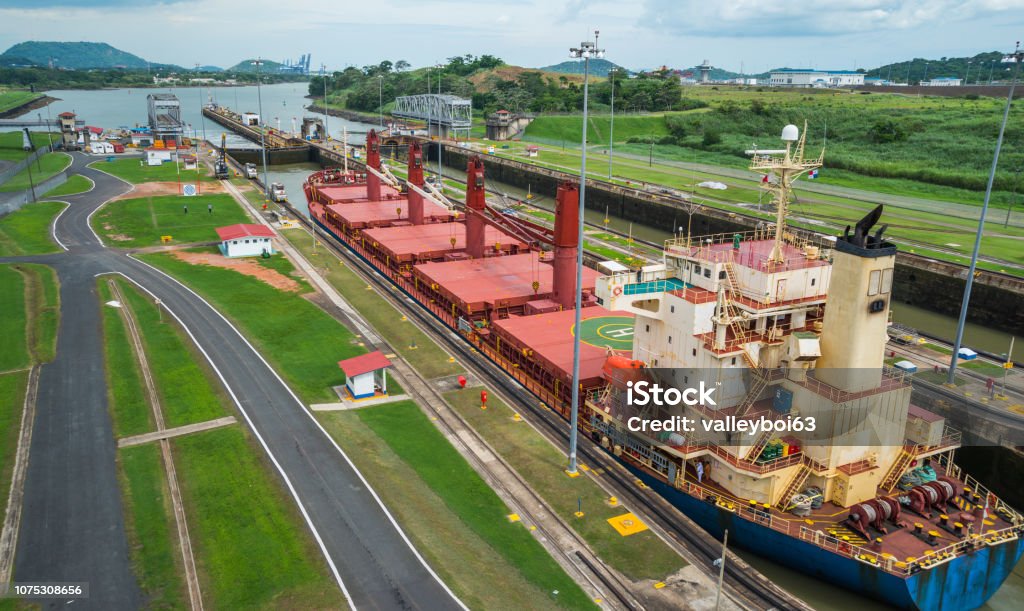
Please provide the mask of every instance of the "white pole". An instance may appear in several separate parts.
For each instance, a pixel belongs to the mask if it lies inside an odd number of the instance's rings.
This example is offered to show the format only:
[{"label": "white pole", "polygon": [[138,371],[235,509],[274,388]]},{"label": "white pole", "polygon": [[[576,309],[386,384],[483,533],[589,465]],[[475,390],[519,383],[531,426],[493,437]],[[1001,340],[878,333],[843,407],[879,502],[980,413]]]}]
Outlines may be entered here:
[{"label": "white pole", "polygon": [[728,530],[725,530],[723,539],[722,554],[720,562],[715,607],[716,611],[720,609],[721,596],[723,587],[727,550]]}]

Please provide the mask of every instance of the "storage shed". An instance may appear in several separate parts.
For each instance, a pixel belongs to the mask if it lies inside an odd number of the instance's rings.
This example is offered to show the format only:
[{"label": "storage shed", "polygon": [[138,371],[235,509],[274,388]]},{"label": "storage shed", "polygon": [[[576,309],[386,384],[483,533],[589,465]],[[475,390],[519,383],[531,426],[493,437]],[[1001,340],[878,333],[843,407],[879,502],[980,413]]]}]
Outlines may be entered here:
[{"label": "storage shed", "polygon": [[362,399],[387,395],[387,384],[386,367],[391,365],[389,359],[379,350],[337,362],[346,375],[345,387],[353,399]]}]

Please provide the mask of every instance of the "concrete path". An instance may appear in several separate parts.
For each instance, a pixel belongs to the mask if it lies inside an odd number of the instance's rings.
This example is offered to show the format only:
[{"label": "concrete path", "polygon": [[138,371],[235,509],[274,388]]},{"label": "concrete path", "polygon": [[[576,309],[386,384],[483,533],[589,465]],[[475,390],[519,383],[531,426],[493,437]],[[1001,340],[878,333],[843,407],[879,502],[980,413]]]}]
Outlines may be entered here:
[{"label": "concrete path", "polygon": [[238,421],[233,415],[221,418],[193,424],[170,428],[119,439],[117,443],[119,448],[135,446],[176,437],[188,434],[210,430],[234,424]]}]

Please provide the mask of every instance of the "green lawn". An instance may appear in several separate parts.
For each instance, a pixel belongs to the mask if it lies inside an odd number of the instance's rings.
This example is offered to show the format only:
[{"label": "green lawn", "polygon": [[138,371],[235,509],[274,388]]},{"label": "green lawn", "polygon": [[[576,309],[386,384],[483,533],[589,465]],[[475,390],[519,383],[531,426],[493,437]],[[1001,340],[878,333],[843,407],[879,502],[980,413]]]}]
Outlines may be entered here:
[{"label": "green lawn", "polygon": [[155,425],[145,392],[140,367],[132,349],[129,336],[118,309],[105,304],[114,299],[106,278],[100,277],[97,282],[103,316],[104,354],[108,393],[108,402],[115,437],[123,437],[135,435],[155,430]]},{"label": "green lawn", "polygon": [[[71,163],[71,158],[68,154],[61,152],[47,153],[29,166],[0,185],[0,192],[9,192],[29,189],[31,185],[36,185],[66,169]],[[37,197],[41,197],[42,193],[37,192]]]},{"label": "green lawn", "polygon": [[0,256],[14,256],[58,252],[60,248],[52,241],[50,228],[55,218],[67,205],[61,202],[39,202],[26,205],[12,213],[0,218]]},{"label": "green lawn", "polygon": [[159,444],[149,444],[120,449],[118,453],[119,473],[125,510],[125,521],[133,566],[141,588],[147,598],[147,609],[187,609],[188,599],[181,556]]},{"label": "green lawn", "polygon": [[0,371],[24,368],[30,364],[30,356],[27,343],[27,334],[26,330],[27,316],[25,298],[25,282],[22,276],[12,265],[0,265],[0,312],[4,312],[0,319],[0,337],[4,338],[4,349],[0,351]]},{"label": "green lawn", "polygon": [[21,263],[14,266],[23,273],[32,326],[28,333],[31,340],[29,347],[33,362],[44,363],[52,361],[56,356],[57,335],[60,321],[60,304],[59,285],[55,271],[46,265]]},{"label": "green lawn", "polygon": [[205,601],[210,608],[229,609],[257,608],[292,609],[343,607],[342,595],[328,574],[320,551],[315,545],[292,500],[261,458],[241,427],[233,426],[177,438],[172,441],[179,480],[186,509]]},{"label": "green lawn", "polygon": [[205,360],[182,330],[167,314],[160,315],[156,305],[132,284],[116,279],[120,291],[137,322],[143,345],[160,399],[166,426],[170,428],[215,419],[228,415],[223,405],[229,405],[229,400],[220,387]]},{"label": "green lawn", "polygon": [[25,104],[43,96],[43,94],[28,91],[18,90],[6,90],[0,92],[0,113],[7,111]]},{"label": "green lawn", "polygon": [[[109,161],[98,161],[91,163],[90,167],[112,174],[130,183],[137,184],[148,182],[161,182],[194,181],[196,177],[196,171],[179,170],[178,166],[174,163],[167,163],[157,166],[146,165],[145,159],[133,157],[131,158],[120,158]],[[201,181],[216,181],[204,164],[199,164],[200,169],[199,173]]]},{"label": "green lawn", "polygon": [[[107,244],[126,248],[134,248],[161,244],[161,236],[168,235],[172,237],[171,243],[214,242],[218,240],[215,227],[251,222],[249,217],[229,194],[209,194],[187,198],[174,195],[146,197],[111,201],[101,208],[92,218],[92,226]],[[213,205],[212,213],[208,212],[207,205]],[[188,214],[184,209],[187,204]]]},{"label": "green lawn", "polygon": [[443,499],[448,509],[456,514],[469,530],[491,545],[527,580],[542,592],[560,592],[552,601],[565,608],[594,608],[593,603],[577,584],[571,580],[523,525],[508,521],[509,509],[432,424],[414,403],[406,401],[356,411],[357,417],[387,443],[391,450],[415,470],[424,483]]},{"label": "green lawn", "polygon": [[449,362],[449,356],[411,322],[401,320],[401,315],[374,290],[368,290],[366,284],[347,266],[321,244],[314,253],[312,235],[303,229],[293,229],[280,232],[318,269],[327,268],[326,278],[342,295],[388,342],[393,349],[400,354],[422,375],[428,379],[463,372],[462,366]]},{"label": "green lawn", "polygon": [[[283,377],[302,400],[309,403],[338,401],[331,387],[344,384],[344,374],[337,365],[338,361],[367,351],[349,330],[317,306],[296,293],[278,290],[259,280],[232,270],[189,264],[167,254],[147,254],[140,258],[169,273],[208,299],[219,311],[239,325],[245,335]],[[277,262],[282,268],[291,264]]]},{"label": "green lawn", "polygon": [[79,174],[71,174],[65,183],[54,188],[42,195],[48,198],[54,198],[62,196],[78,194],[88,191],[94,186],[91,180]]},{"label": "green lawn", "polygon": [[17,448],[24,403],[24,397],[28,380],[28,370],[10,373],[0,374],[0,503],[6,510],[10,488],[11,478],[13,473],[14,459]]},{"label": "green lawn", "polygon": [[[23,132],[19,131],[10,131],[0,132],[0,160],[10,161],[19,162],[32,152],[26,151],[22,148],[23,144]],[[46,133],[30,132],[32,143],[37,148],[48,145],[51,139],[55,142],[59,139],[59,135],[55,134],[51,137]]]},{"label": "green lawn", "polygon": [[[607,494],[587,476],[569,478],[564,473],[567,463],[566,456],[526,423],[513,421],[510,408],[494,396],[489,399],[487,411],[479,408],[479,387],[446,393],[446,399],[492,447],[512,465],[564,520],[576,529],[604,561],[634,580],[646,579],[659,581],[685,566],[686,562],[668,547],[650,530],[626,537],[621,536],[605,521],[626,512],[622,507],[610,507],[605,504]],[[586,516],[582,520],[575,517],[579,498]]]},{"label": "green lawn", "polygon": [[501,554],[500,550],[468,527],[458,514],[447,507],[447,490],[435,490],[419,475],[412,465],[393,451],[388,443],[362,422],[356,411],[318,412],[320,421],[335,440],[346,452],[377,492],[428,563],[467,606],[473,609],[507,608],[512,609],[535,609],[550,606],[550,595],[533,585]]}]

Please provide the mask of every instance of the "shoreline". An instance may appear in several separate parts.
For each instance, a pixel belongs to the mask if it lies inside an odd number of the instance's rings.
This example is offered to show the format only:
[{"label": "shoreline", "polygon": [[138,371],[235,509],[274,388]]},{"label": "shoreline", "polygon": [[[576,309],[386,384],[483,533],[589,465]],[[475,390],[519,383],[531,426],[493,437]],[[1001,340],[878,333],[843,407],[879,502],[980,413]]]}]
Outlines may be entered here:
[{"label": "shoreline", "polygon": [[16,107],[0,113],[0,119],[10,119],[17,118],[33,110],[44,107],[52,103],[60,100],[60,98],[54,98],[44,93],[41,97],[36,98]]}]

